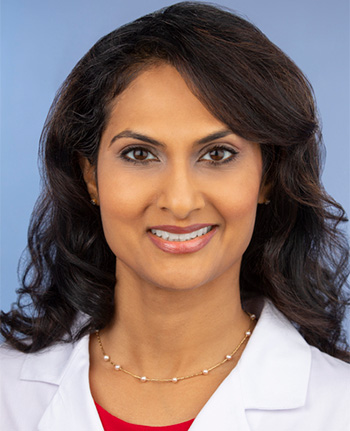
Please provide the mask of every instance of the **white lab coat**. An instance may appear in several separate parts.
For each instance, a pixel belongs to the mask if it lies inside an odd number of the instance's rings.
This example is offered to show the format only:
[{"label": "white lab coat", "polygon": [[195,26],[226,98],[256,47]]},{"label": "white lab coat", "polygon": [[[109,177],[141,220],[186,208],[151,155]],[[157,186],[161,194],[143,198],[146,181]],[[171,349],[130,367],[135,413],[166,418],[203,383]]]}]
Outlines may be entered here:
[{"label": "white lab coat", "polygon": [[[307,344],[297,331],[270,303],[266,302],[254,332],[237,366],[221,384],[198,415],[189,430],[194,431],[350,431],[350,366],[321,352]],[[89,370],[88,335],[74,345],[57,345],[42,352],[27,355],[4,347],[0,348],[1,370],[0,431],[103,431],[89,388]]]}]

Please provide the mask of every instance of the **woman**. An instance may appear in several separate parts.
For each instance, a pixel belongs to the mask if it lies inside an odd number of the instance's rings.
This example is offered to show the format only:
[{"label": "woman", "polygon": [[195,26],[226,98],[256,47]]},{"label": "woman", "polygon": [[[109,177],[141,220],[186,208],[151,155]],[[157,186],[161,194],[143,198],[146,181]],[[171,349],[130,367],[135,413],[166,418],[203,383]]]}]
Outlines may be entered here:
[{"label": "woman", "polygon": [[326,194],[320,182],[320,154],[322,142],[310,85],[297,67],[255,27],[239,17],[210,5],[183,2],[137,20],[102,38],[74,68],[54,102],[42,135],[45,185],[32,217],[28,243],[29,257],[17,308],[2,314],[2,333],[8,342],[2,349],[2,420],[4,429],[19,430],[185,429],[198,430],[343,430],[348,426],[349,378],[345,340],[341,330],[347,299],[343,291],[348,269],[348,247],[337,226],[346,220],[343,209]]}]

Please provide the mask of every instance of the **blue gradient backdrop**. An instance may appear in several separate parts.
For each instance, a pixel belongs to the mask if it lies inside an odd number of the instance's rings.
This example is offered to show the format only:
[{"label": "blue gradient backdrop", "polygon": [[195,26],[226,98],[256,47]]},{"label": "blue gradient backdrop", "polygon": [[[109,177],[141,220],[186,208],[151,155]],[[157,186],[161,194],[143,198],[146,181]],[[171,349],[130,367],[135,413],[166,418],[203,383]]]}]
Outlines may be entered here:
[{"label": "blue gradient backdrop", "polygon": [[[83,0],[4,0],[1,4],[1,294],[1,308],[7,311],[16,297],[15,292],[19,285],[17,278],[17,263],[26,244],[27,228],[32,208],[38,194],[40,181],[37,166],[37,148],[42,127],[56,91],[72,68],[85,52],[101,37],[122,24],[173,2],[156,0],[101,1]],[[323,179],[326,188],[333,197],[341,203],[349,215],[349,0],[296,0],[292,1],[274,0],[221,0],[220,4],[238,12],[258,26],[270,39],[287,53],[302,69],[313,85],[323,123],[323,130],[327,151],[327,156]]]}]

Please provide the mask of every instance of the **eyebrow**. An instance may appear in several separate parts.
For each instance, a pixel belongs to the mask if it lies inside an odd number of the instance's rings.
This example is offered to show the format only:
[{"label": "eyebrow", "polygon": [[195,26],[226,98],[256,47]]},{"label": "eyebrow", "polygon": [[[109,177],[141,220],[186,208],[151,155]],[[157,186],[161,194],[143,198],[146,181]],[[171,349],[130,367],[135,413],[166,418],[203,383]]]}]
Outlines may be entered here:
[{"label": "eyebrow", "polygon": [[[130,138],[149,143],[159,147],[163,147],[166,145],[162,142],[157,140],[150,137],[146,135],[131,131],[127,129],[114,136],[111,141],[109,145],[111,145],[119,139],[124,138]],[[195,145],[203,145],[215,140],[225,137],[234,133],[228,129],[223,129],[208,135],[196,141],[195,140]]]}]

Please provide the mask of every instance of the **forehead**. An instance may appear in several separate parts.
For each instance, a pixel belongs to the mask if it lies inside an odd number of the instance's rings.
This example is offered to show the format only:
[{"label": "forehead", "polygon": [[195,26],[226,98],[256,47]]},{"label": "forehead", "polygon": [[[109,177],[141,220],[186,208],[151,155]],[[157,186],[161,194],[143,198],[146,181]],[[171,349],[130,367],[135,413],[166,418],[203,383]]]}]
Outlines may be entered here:
[{"label": "forehead", "polygon": [[148,69],[140,73],[121,94],[117,96],[112,105],[110,114],[106,129],[106,134],[110,131],[119,132],[125,129],[130,129],[153,135],[163,135],[168,137],[172,136],[180,139],[190,135],[194,140],[202,135],[212,133],[219,129],[227,128],[227,126],[218,120],[201,102],[192,92],[179,72],[173,66],[162,64]]}]

